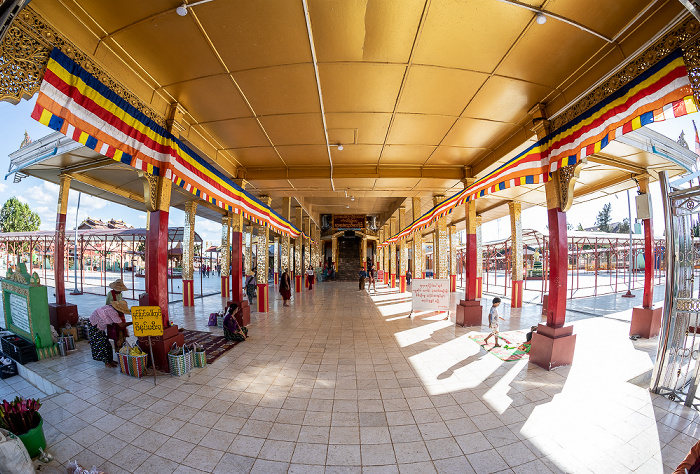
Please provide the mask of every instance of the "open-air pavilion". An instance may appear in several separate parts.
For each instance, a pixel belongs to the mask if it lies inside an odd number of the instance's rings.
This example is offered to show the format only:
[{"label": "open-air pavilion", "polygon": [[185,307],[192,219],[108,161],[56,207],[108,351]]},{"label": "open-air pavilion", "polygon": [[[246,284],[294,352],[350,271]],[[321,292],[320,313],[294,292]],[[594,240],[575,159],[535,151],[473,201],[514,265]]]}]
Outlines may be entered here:
[{"label": "open-air pavilion", "polygon": [[[565,227],[571,205],[634,189],[649,206],[650,184],[660,180],[667,196],[685,192],[673,181],[694,171],[696,154],[644,126],[697,112],[700,17],[694,2],[667,0],[582,1],[442,0],[373,1],[275,0],[266,2],[196,1],[0,0],[0,100],[14,103],[36,96],[32,117],[55,132],[12,153],[7,175],[19,181],[28,175],[60,185],[54,251],[57,314],[75,313],[65,294],[66,214],[69,193],[79,191],[148,213],[144,252],[145,292],[140,304],[160,306],[167,332],[162,347],[178,341],[177,328],[170,319],[168,264],[170,207],[185,211],[182,251],[182,311],[198,315],[194,294],[195,228],[201,218],[221,223],[221,302],[239,303],[249,323],[251,310],[243,294],[243,270],[256,269],[259,276],[293,269],[295,296],[305,294],[302,278],[307,267],[366,268],[369,262],[383,274],[386,291],[405,294],[409,260],[414,278],[426,271],[425,244],[431,243],[433,278],[450,281],[454,323],[460,328],[481,327],[486,316],[481,297],[491,269],[504,272],[503,293],[510,295],[509,309],[521,311],[531,255],[520,212],[535,205],[547,210],[548,234],[536,237],[542,240],[544,315],[532,340],[529,365],[549,371],[572,363],[578,340],[568,309],[584,268],[600,279],[631,252],[644,255],[643,302],[631,324],[654,332],[660,325],[652,291],[660,277],[655,246],[651,215],[640,216],[645,230],[631,250],[611,237],[578,236]],[[259,278],[253,325],[274,317],[276,284]],[[511,218],[511,243],[484,245],[481,224],[506,216]],[[274,248],[274,259],[260,249],[252,262],[253,239],[259,249]],[[457,234],[466,231],[465,249],[458,249]],[[463,266],[464,293],[456,287]],[[486,391],[464,403],[488,399]]]}]

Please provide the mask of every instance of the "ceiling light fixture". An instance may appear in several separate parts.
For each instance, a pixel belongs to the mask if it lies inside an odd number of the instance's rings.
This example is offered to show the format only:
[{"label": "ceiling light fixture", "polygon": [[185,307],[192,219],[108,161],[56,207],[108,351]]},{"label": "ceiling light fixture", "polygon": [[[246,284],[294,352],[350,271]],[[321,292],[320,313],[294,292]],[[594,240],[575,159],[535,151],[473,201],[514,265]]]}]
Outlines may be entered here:
[{"label": "ceiling light fixture", "polygon": [[547,19],[546,15],[545,15],[541,12],[536,15],[536,20],[537,24],[542,25],[546,23]]},{"label": "ceiling light fixture", "polygon": [[212,1],[214,0],[202,0],[189,4],[185,3],[185,2],[180,6],[176,8],[176,13],[180,16],[186,16],[188,13],[188,9],[200,4],[207,3]]}]

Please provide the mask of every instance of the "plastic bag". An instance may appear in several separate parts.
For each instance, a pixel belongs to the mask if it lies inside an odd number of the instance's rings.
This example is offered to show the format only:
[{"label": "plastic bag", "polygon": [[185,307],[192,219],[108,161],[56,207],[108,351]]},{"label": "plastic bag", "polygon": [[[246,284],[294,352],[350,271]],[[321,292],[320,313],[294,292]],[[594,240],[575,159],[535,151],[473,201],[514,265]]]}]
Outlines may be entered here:
[{"label": "plastic bag", "polygon": [[84,468],[77,463],[77,461],[73,461],[68,464],[67,469],[67,474],[105,474],[104,471],[100,471],[94,464],[90,470]]},{"label": "plastic bag", "polygon": [[131,349],[132,349],[131,345],[127,342],[125,341],[121,348],[120,347],[119,353],[122,354],[128,355],[129,354]]},{"label": "plastic bag", "polygon": [[0,429],[0,465],[4,474],[34,474],[35,470],[33,466],[32,461],[24,445],[19,438],[3,429]]}]

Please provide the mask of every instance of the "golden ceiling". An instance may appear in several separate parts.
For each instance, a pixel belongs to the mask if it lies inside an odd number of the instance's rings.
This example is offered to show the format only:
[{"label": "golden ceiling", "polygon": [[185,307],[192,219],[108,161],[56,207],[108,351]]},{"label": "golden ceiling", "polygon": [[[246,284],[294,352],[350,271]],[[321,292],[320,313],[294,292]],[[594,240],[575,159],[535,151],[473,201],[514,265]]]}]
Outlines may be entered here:
[{"label": "golden ceiling", "polygon": [[[170,104],[179,103],[185,111],[183,138],[232,177],[246,178],[257,194],[269,194],[281,205],[281,196],[296,197],[311,213],[370,212],[387,217],[405,197],[423,197],[423,207],[430,207],[430,196],[458,192],[467,165],[478,177],[532,141],[530,110],[539,103],[546,103],[548,116],[556,115],[686,14],[678,0],[547,0],[543,1],[451,0],[216,0],[191,6],[184,17],[177,14],[178,0],[33,0],[30,6],[157,112],[164,114]],[[630,177],[613,166],[591,164],[583,171],[580,192],[594,192]],[[514,195],[493,196],[477,204],[487,220],[507,212],[507,208],[496,211],[507,199],[522,198],[525,207],[543,203],[542,194],[523,187]],[[540,26],[529,6],[546,12],[548,20]]]}]

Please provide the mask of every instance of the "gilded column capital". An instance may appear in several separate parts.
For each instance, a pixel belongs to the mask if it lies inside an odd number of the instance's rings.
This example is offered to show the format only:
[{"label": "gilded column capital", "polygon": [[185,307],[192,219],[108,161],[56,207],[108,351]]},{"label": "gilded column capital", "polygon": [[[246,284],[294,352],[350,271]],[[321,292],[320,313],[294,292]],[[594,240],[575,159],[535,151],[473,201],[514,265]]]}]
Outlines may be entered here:
[{"label": "gilded column capital", "polygon": [[580,171],[587,162],[586,158],[582,158],[578,163],[561,168],[552,173],[550,180],[545,185],[547,208],[552,209],[558,208],[563,212],[567,212],[571,207],[573,203],[575,184],[580,175]]},{"label": "gilded column capital", "polygon": [[158,211],[168,211],[170,206],[170,200],[172,185],[170,180],[141,171],[137,173],[142,180],[144,188],[144,201],[147,210],[151,212]]}]

